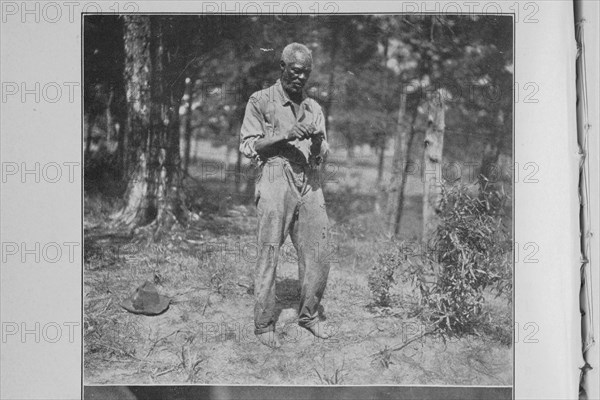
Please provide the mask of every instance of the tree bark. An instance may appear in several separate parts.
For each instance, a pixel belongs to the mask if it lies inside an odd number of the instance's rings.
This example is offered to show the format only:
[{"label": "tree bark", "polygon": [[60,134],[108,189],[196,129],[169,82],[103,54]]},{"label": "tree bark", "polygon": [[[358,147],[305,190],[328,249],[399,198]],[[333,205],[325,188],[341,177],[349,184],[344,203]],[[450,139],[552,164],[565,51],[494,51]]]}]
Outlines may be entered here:
[{"label": "tree bark", "polygon": [[150,136],[151,127],[150,110],[152,103],[150,88],[151,83],[152,63],[150,55],[150,41],[152,40],[150,26],[150,16],[125,16],[125,31],[124,35],[125,51],[125,77],[127,108],[127,136],[127,148],[126,163],[127,171],[126,176],[128,180],[125,196],[125,206],[113,216],[114,221],[129,227],[134,227],[144,225],[150,221],[152,217],[149,205],[148,192],[149,174],[148,170],[149,154],[148,140]]},{"label": "tree bark", "polygon": [[[236,187],[236,195],[245,197],[241,200],[245,202],[254,196],[254,186],[251,182],[251,179],[243,173],[242,167],[243,161],[243,155],[239,149],[241,142],[240,132],[243,121],[245,105],[244,102],[246,100],[245,95],[238,96],[239,100],[233,116],[232,132],[235,139],[233,142],[235,145],[235,151],[237,156],[236,163],[236,179],[235,183]],[[241,76],[240,93],[244,94],[248,92],[248,79],[242,68],[241,69],[241,62],[238,71],[238,75]],[[246,182],[246,193],[242,194],[241,185],[244,179]],[[247,197],[248,190],[251,190],[251,197]]]},{"label": "tree bark", "polygon": [[[375,214],[381,214],[383,206],[385,202],[386,192],[389,198],[388,185],[382,184],[385,160],[385,150],[387,146],[387,140],[389,127],[386,119],[383,126],[383,130],[379,133],[378,142],[380,150],[379,156],[377,180],[377,187],[378,189],[377,198],[375,202]],[[388,88],[388,77],[389,73],[387,69],[388,56],[389,52],[389,37],[386,35],[382,38],[383,52],[383,56],[382,63],[384,87]],[[390,215],[386,213],[386,218]],[[392,180],[394,175],[392,171]]]},{"label": "tree bark", "polygon": [[443,144],[445,125],[445,113],[443,99],[443,94],[439,88],[429,101],[428,127],[425,134],[424,149],[423,176],[423,240],[426,241],[430,239],[439,224],[439,215],[438,217],[442,187],[442,164]]},{"label": "tree bark", "polygon": [[402,171],[407,157],[407,143],[408,131],[405,124],[406,106],[406,92],[402,91],[400,98],[397,121],[394,149],[394,154],[392,164],[392,177],[389,185],[390,189],[388,193],[387,210],[388,231],[390,235],[396,235],[399,231],[399,221],[398,212],[402,209],[399,203],[401,196],[401,192],[403,185],[403,175]]},{"label": "tree bark", "polygon": [[94,124],[94,120],[95,118],[90,113],[87,117],[86,126],[86,134],[85,157],[87,159],[89,159],[91,152],[92,132]]},{"label": "tree bark", "polygon": [[112,87],[109,90],[109,95],[107,103],[105,112],[106,122],[106,131],[107,133],[106,142],[109,147],[114,138],[113,139],[114,134],[114,130],[113,119],[111,109],[114,96],[114,91]]},{"label": "tree bark", "polygon": [[183,194],[181,188],[182,175],[180,170],[181,160],[179,152],[179,124],[178,111],[183,91],[183,83],[173,82],[167,87],[165,78],[166,68],[162,21],[154,17],[134,15],[125,17],[125,76],[128,111],[129,139],[130,156],[128,162],[129,175],[124,207],[113,216],[114,223],[131,229],[136,233],[143,233],[156,241],[176,223],[187,221],[188,212],[184,205]]},{"label": "tree bark", "polygon": [[385,145],[385,141],[383,141],[381,145],[380,143],[379,150],[378,159],[377,180],[378,187],[381,183],[383,176],[384,165],[385,155]]},{"label": "tree bark", "polygon": [[234,151],[236,155],[235,170],[235,191],[236,195],[240,195],[241,191],[242,175],[242,154],[239,150],[239,134],[241,127],[240,123],[236,120],[230,124],[232,128],[231,131],[237,140],[234,142],[228,141],[227,152],[227,157],[226,162],[229,163],[230,148]]},{"label": "tree bark", "polygon": [[347,158],[348,162],[353,162],[355,158],[355,147],[354,140],[350,137],[352,136],[346,136],[347,152]]},{"label": "tree bark", "polygon": [[[410,155],[413,141],[415,133],[414,128],[411,123],[410,132],[408,136],[408,142],[406,146],[405,158],[404,167],[402,168],[401,177],[400,183],[398,191],[398,198],[396,212],[394,216],[394,229],[393,233],[396,237],[400,233],[401,221],[404,207],[405,199],[404,194],[408,175],[410,159]],[[413,122],[414,124],[414,117]]]},{"label": "tree bark", "polygon": [[184,96],[183,100],[185,103],[184,128],[184,134],[185,146],[184,153],[183,170],[185,174],[189,174],[189,168],[191,149],[191,140],[192,132],[191,125],[192,115],[193,89],[193,83],[190,78],[186,78],[186,87]]},{"label": "tree bark", "polygon": [[496,121],[496,129],[495,134],[488,138],[485,144],[482,159],[480,173],[478,179],[480,186],[480,192],[484,193],[496,187],[498,182],[502,178],[497,165],[502,145],[502,140],[504,136],[504,116],[502,111],[500,111]]},{"label": "tree bark", "polygon": [[337,57],[337,53],[339,45],[339,39],[340,29],[338,24],[334,22],[332,27],[331,38],[331,49],[330,53],[331,67],[330,65],[331,70],[329,75],[328,90],[327,100],[325,101],[323,105],[325,120],[325,128],[328,133],[330,126],[329,123],[329,117],[330,117],[333,105],[335,93],[335,70]]}]

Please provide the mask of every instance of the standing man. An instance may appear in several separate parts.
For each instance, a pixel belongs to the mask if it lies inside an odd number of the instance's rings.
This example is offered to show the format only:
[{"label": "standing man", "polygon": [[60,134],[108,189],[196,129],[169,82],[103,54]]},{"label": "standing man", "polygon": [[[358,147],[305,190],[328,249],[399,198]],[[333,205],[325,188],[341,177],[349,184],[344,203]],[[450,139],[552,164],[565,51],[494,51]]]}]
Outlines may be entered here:
[{"label": "standing man", "polygon": [[312,52],[304,45],[292,42],[283,49],[280,63],[281,77],[273,86],[257,92],[251,96],[247,105],[241,132],[240,151],[246,156],[258,162],[259,168],[255,196],[258,218],[258,242],[260,249],[254,277],[256,302],[254,311],[255,333],[261,343],[273,348],[280,347],[280,342],[275,327],[275,292],[276,272],[280,249],[289,233],[298,255],[299,279],[301,290],[299,309],[299,324],[317,337],[324,338],[328,336],[319,320],[318,309],[326,285],[329,269],[326,254],[328,243],[328,219],[321,187],[319,166],[323,161],[328,152],[323,111],[317,102],[307,97],[303,91],[312,69]]}]

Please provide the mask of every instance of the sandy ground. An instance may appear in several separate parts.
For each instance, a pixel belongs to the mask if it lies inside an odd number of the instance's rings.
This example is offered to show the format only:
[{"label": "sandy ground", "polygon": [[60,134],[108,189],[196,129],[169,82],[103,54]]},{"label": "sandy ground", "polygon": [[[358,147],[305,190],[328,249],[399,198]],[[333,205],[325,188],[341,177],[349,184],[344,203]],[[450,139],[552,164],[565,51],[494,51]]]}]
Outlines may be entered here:
[{"label": "sandy ground", "polygon": [[[283,347],[275,351],[259,344],[253,334],[252,255],[243,253],[244,244],[255,241],[256,217],[253,207],[240,205],[204,214],[200,221],[167,245],[140,247],[131,244],[128,238],[108,229],[105,223],[109,207],[97,200],[86,198],[84,288],[84,383],[89,384],[171,384],[330,385],[512,385],[512,348],[491,334],[445,339],[438,335],[419,337],[429,329],[411,312],[414,292],[408,283],[399,283],[394,289],[394,307],[387,309],[373,307],[366,279],[379,253],[386,245],[385,240],[373,233],[379,229],[363,209],[375,193],[369,188],[365,188],[342,207],[328,209],[339,246],[322,305],[324,324],[335,335],[329,340],[318,339],[296,325],[298,297],[297,265],[291,255],[279,266],[277,294],[279,311],[278,332],[282,335]],[[152,317],[130,314],[119,306],[144,280],[156,281],[159,292],[172,298],[172,304],[164,314]],[[419,178],[409,180],[403,237],[411,240],[419,223]],[[337,182],[330,182],[328,202],[361,182],[374,182],[374,170],[368,175],[340,168]],[[488,303],[497,323],[510,332],[511,312],[506,300],[496,299]]]}]

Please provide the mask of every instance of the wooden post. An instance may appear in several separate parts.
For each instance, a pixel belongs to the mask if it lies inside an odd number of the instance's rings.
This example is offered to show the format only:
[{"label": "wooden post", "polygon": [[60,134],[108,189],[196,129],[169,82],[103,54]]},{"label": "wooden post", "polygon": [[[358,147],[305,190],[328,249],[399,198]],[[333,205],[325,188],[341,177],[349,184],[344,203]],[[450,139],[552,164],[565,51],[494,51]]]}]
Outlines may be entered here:
[{"label": "wooden post", "polygon": [[429,101],[428,122],[428,127],[425,134],[424,148],[423,177],[423,240],[426,242],[431,238],[439,223],[439,217],[438,215],[441,196],[443,140],[445,125],[445,115],[442,89],[438,89]]}]

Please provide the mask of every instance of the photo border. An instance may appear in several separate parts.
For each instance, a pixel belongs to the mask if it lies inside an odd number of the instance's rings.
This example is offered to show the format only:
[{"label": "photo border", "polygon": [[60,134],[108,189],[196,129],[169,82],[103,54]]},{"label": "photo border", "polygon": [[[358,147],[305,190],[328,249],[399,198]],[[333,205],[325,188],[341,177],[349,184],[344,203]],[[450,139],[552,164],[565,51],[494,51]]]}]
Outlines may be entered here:
[{"label": "photo border", "polygon": [[[512,303],[512,385],[397,385],[337,385],[333,386],[319,385],[294,385],[234,384],[228,385],[196,384],[140,384],[122,385],[106,384],[84,384],[84,336],[83,332],[84,310],[84,268],[81,274],[81,395],[84,400],[86,391],[108,388],[127,387],[138,391],[142,388],[157,388],[161,396],[178,389],[193,396],[209,394],[212,388],[226,388],[241,396],[232,398],[265,399],[280,399],[281,388],[299,395],[295,398],[321,398],[325,396],[334,400],[340,394],[348,398],[345,389],[352,388],[357,400],[374,396],[369,390],[376,390],[377,398],[388,399],[406,396],[412,400],[444,398],[450,400],[457,399],[472,400],[480,399],[493,400],[514,399],[516,372],[515,320],[516,308],[516,257],[513,250],[512,265],[513,272]],[[311,15],[413,15],[426,16],[430,15],[493,16],[512,17],[512,51],[514,69],[512,75],[512,150],[511,159],[514,166],[516,155],[516,89],[516,71],[517,67],[516,52],[516,13],[489,13],[418,12],[414,13],[400,12],[336,12],[335,14],[309,13],[299,15],[299,17]],[[81,241],[81,259],[83,264],[84,256],[84,173],[84,144],[83,140],[84,124],[84,18],[89,15],[103,15],[98,13],[81,13],[81,55],[81,133],[80,137],[81,159]],[[194,12],[133,12],[131,13],[119,13],[114,15],[150,15],[154,16],[173,15],[205,15],[209,16],[234,15],[249,17],[267,15],[290,15],[278,13],[249,13],[227,12],[208,13]],[[512,167],[511,183],[511,196],[513,217],[511,222],[511,241],[515,244],[516,224],[514,213],[516,202],[515,171]],[[262,389],[261,393],[252,393],[254,389]],[[391,392],[385,390],[395,389]]]}]

